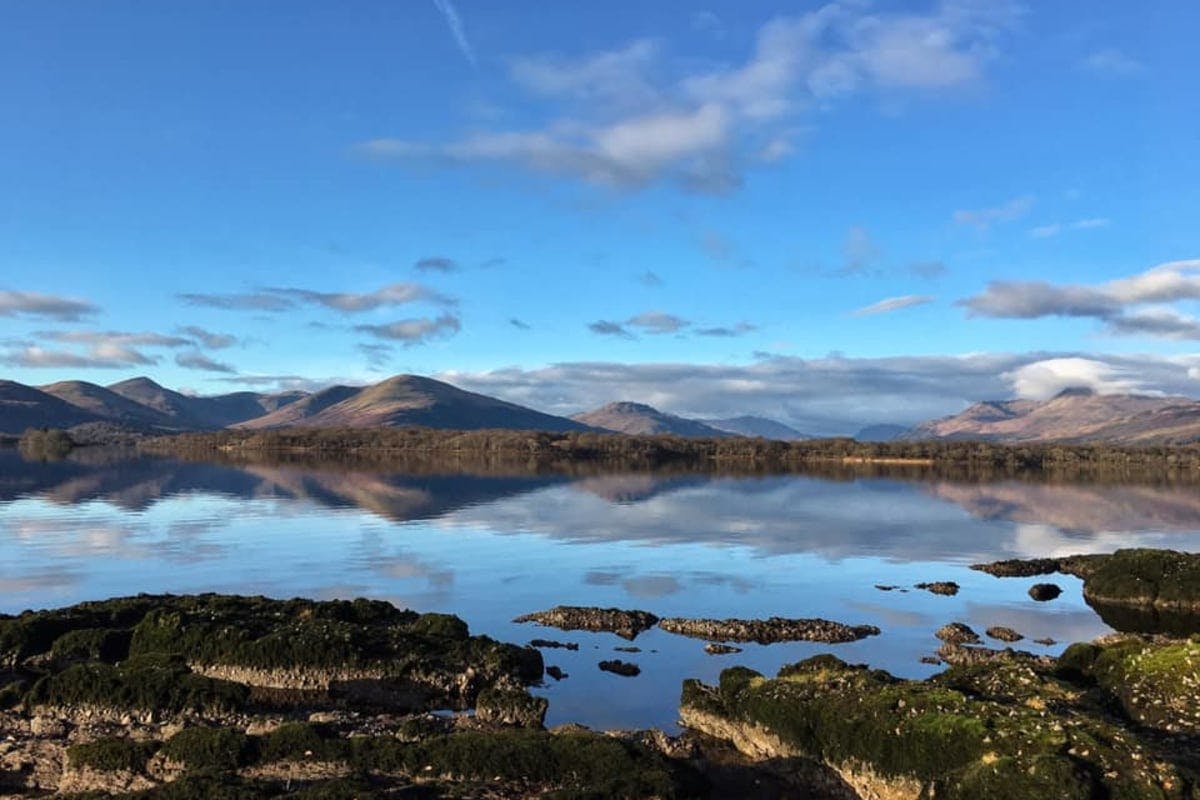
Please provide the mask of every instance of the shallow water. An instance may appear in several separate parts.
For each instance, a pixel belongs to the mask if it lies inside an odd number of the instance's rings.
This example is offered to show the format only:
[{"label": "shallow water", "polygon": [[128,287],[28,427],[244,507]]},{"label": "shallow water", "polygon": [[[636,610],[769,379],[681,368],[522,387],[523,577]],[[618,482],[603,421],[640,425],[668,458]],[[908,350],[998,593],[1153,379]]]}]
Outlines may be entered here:
[{"label": "shallow water", "polygon": [[[682,678],[715,679],[721,668],[740,663],[771,674],[783,664],[823,651],[916,678],[937,670],[918,659],[937,650],[933,630],[953,619],[978,629],[1007,624],[1028,637],[1018,646],[1047,653],[1110,630],[1082,600],[1076,578],[1053,576],[1066,592],[1052,603],[1034,603],[1025,592],[1037,579],[997,579],[966,568],[971,562],[1153,546],[1200,551],[1200,493],[1193,487],[916,480],[900,477],[833,480],[812,476],[733,477],[620,474],[575,478],[559,475],[406,475],[335,467],[229,466],[146,458],[108,460],[91,455],[51,463],[25,462],[12,450],[0,450],[0,611],[8,613],[141,592],[226,592],[321,598],[370,596],[422,611],[445,611],[463,616],[475,631],[513,642],[547,638],[580,643],[580,651],[545,650],[546,663],[560,665],[570,677],[535,690],[551,699],[548,725],[571,721],[604,728],[657,726],[673,730]],[[742,654],[710,657],[701,642],[651,630],[630,643],[613,635],[564,632],[511,623],[512,617],[558,604],[638,607],[663,616],[815,617],[880,626],[882,635],[846,645],[804,644],[746,645]],[[875,589],[876,585],[953,579],[963,587],[956,597]],[[598,671],[597,661],[616,657],[640,664],[642,675],[628,679]],[[1048,648],[1030,642],[1044,636],[1062,643]],[[632,643],[641,653],[613,652]]]}]

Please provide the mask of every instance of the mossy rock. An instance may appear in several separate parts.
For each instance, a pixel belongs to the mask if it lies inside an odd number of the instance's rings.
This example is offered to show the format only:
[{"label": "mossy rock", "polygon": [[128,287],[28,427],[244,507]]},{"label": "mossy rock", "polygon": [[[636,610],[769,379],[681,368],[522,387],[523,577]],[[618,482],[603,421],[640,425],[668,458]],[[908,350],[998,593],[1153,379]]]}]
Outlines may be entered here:
[{"label": "mossy rock", "polygon": [[230,712],[243,708],[249,699],[249,689],[239,684],[204,677],[193,673],[185,666],[158,658],[140,659],[134,658],[117,665],[95,662],[74,664],[61,671],[38,680],[24,697],[25,703],[32,706],[47,706],[128,709],[148,712],[177,713],[185,711],[208,712]]},{"label": "mossy rock", "polygon": [[482,721],[533,728],[541,728],[550,703],[544,698],[534,696],[524,689],[492,687],[481,692],[477,700],[476,715]]},{"label": "mossy rock", "polygon": [[716,688],[686,681],[681,701],[684,722],[719,735],[741,727],[743,740],[785,756],[806,756],[837,768],[866,772],[897,785],[920,785],[929,796],[1013,800],[1053,797],[1184,797],[1193,779],[1185,768],[1161,763],[1150,742],[1141,742],[1134,731],[1116,724],[1102,706],[1088,704],[1088,694],[1071,682],[1061,680],[1037,659],[1014,656],[985,664],[957,666],[927,681],[903,681],[881,671],[846,664],[831,656],[819,656],[783,668],[773,680],[744,669],[725,670]]},{"label": "mossy rock", "polygon": [[1136,605],[1155,605],[1200,611],[1200,555],[1167,550],[1141,548],[1119,550],[1108,556],[1079,557],[1065,561],[1064,569],[1084,578],[1084,594],[1086,598],[1103,602]]},{"label": "mossy rock", "polygon": [[196,727],[184,729],[167,740],[162,747],[162,754],[172,761],[185,765],[188,770],[211,772],[231,772],[253,761],[254,753],[250,739],[241,731],[224,727]]},{"label": "mossy rock", "polygon": [[117,771],[142,772],[150,758],[158,751],[160,743],[151,741],[136,741],[123,737],[108,737],[89,742],[70,746],[67,750],[68,762],[73,768],[85,767],[105,772]]},{"label": "mossy rock", "polygon": [[82,661],[100,661],[113,664],[128,658],[132,635],[131,631],[105,628],[85,628],[67,632],[55,640],[51,647],[50,653],[55,663],[62,665]]}]

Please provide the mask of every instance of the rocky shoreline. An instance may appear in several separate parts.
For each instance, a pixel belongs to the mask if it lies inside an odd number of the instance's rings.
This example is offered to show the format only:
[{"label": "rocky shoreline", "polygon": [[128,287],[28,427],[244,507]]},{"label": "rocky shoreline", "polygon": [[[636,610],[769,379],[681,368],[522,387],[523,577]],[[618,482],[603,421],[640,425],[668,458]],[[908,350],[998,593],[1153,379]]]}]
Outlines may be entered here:
[{"label": "rocky shoreline", "polygon": [[[942,628],[944,671],[924,681],[905,680],[825,654],[784,666],[773,679],[737,665],[724,670],[715,686],[686,680],[679,705],[684,734],[674,738],[657,731],[599,732],[572,725],[546,730],[547,701],[535,692],[550,675],[538,650],[475,636],[457,617],[404,611],[381,601],[272,600],[260,597],[143,595],[0,618],[0,797],[183,798],[744,798],[1003,798],[1196,798],[1200,792],[1200,628],[1181,636],[1119,634],[1069,647],[1059,658],[984,647],[978,634],[959,623]],[[852,640],[873,632],[823,620],[661,620],[650,612],[560,607],[527,618],[573,630],[609,630],[628,639],[653,626],[713,641]],[[634,676],[637,665],[613,659],[600,668]],[[993,628],[987,636],[1008,642],[1020,637],[1011,629]],[[709,649],[735,659],[735,646]],[[537,639],[543,648],[570,644]],[[1175,553],[1156,563],[1179,564]]]}]

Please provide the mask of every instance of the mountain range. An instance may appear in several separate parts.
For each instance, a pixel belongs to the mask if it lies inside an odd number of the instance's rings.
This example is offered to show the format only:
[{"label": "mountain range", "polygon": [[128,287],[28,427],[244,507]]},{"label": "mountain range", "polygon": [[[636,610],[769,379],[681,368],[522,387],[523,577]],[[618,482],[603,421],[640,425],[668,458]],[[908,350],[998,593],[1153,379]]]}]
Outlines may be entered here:
[{"label": "mountain range", "polygon": [[[453,429],[499,428],[561,432],[594,431],[698,437],[756,436],[783,440],[805,439],[806,435],[778,421],[756,416],[741,416],[724,419],[694,419],[666,413],[645,404],[618,401],[570,418],[548,414],[420,376],[398,375],[366,387],[334,386],[312,393],[293,391],[272,393],[238,392],[214,396],[196,396],[172,391],[143,376],[106,386],[69,380],[36,388],[0,379],[0,434],[19,434],[30,427],[70,428],[91,423],[104,423],[141,431],[162,432],[243,428],[420,426]],[[904,431],[894,426],[871,426],[860,431],[859,439],[980,440],[1011,443],[1053,441],[1069,442],[1100,441],[1126,445],[1200,442],[1200,402],[1189,398],[1134,395],[1100,395],[1085,389],[1069,389],[1045,401],[1021,399],[976,403],[958,414],[927,422]]]},{"label": "mountain range", "polygon": [[1054,441],[1068,443],[1096,441],[1127,445],[1200,442],[1200,403],[1192,398],[1137,395],[1100,395],[1088,389],[1070,388],[1047,400],[1040,401],[1024,399],[976,403],[958,414],[920,424],[901,437],[910,440],[932,439],[975,440],[1009,443]]}]

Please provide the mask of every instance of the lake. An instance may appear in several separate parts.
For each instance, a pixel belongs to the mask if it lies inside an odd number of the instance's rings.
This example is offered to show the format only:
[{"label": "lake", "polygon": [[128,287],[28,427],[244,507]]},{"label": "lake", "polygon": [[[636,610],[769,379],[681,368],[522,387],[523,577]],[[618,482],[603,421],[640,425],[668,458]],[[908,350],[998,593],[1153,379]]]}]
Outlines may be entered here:
[{"label": "lake", "polygon": [[[976,561],[1110,551],[1131,545],[1200,550],[1200,495],[1195,486],[921,479],[908,475],[833,478],[816,475],[593,474],[582,476],[427,470],[405,474],[340,466],[226,465],[83,451],[57,462],[26,461],[13,449],[0,449],[0,613],[145,592],[217,592],[324,598],[374,597],[420,611],[446,611],[464,617],[475,632],[518,643],[541,637],[579,643],[579,651],[545,650],[546,663],[560,666],[570,677],[534,690],[551,699],[547,725],[576,721],[596,728],[675,727],[680,681],[689,676],[713,682],[721,669],[738,663],[772,674],[783,664],[823,651],[915,678],[938,671],[919,659],[936,651],[935,629],[956,619],[980,631],[992,625],[1010,625],[1028,638],[1017,646],[1055,655],[1069,642],[1092,638],[1110,630],[1082,600],[1078,579],[1053,576],[1066,592],[1048,604],[1031,601],[1026,590],[1039,579],[997,579],[967,568]],[[652,629],[630,643],[613,635],[559,631],[512,623],[512,617],[562,604],[640,608],[666,617],[822,617],[846,623],[878,625],[881,635],[850,644],[748,644],[740,655],[708,656],[702,642]],[[630,679],[599,671],[597,662],[617,657],[639,664],[642,674]],[[952,598],[910,588],[922,581],[956,581],[962,590]],[[1031,643],[1045,636],[1060,642],[1050,647]],[[906,588],[882,592],[876,584]]]}]

